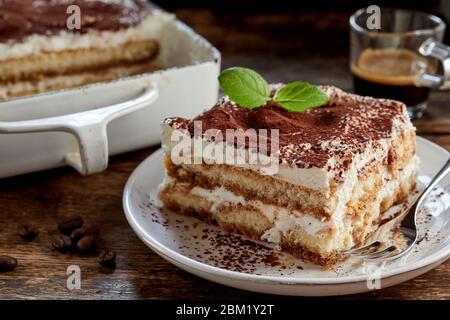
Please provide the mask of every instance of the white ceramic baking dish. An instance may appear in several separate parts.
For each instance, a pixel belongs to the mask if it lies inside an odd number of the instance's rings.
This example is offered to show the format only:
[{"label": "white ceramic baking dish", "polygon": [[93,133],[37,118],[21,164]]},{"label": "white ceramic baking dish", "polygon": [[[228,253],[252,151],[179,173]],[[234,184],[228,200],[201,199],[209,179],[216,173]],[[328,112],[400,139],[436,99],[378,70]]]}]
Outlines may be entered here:
[{"label": "white ceramic baking dish", "polygon": [[0,103],[0,178],[68,165],[72,166],[84,175],[103,171],[107,166],[109,156],[141,148],[159,143],[161,124],[164,118],[171,116],[193,117],[214,104],[218,97],[218,84],[217,77],[220,71],[220,53],[204,39],[175,18],[164,26],[161,39],[161,60],[168,69],[109,82],[90,85],[74,89],[58,91],[11,100]]}]

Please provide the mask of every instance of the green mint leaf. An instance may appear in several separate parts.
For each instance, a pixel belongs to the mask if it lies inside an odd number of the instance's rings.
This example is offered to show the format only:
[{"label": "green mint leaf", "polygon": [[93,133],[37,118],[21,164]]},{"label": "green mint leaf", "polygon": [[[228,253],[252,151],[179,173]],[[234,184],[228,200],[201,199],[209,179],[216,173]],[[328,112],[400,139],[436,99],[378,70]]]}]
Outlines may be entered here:
[{"label": "green mint leaf", "polygon": [[268,84],[260,74],[250,69],[239,67],[234,67],[225,70],[220,74],[219,79],[220,86],[223,91],[230,99],[241,107],[251,109],[264,105],[270,98],[270,90]]},{"label": "green mint leaf", "polygon": [[307,110],[307,109],[319,107],[327,103],[329,97],[318,87],[313,85],[306,82],[301,82],[297,81],[288,84],[277,91],[273,99],[273,100],[279,104],[285,109],[292,112],[302,112]]}]

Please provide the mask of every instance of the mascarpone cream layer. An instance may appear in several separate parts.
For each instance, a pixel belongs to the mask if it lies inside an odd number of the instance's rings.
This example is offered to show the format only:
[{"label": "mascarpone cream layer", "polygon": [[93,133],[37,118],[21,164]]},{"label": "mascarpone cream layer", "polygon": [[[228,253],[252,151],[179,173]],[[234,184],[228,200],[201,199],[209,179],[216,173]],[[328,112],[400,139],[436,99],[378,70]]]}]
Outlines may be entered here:
[{"label": "mascarpone cream layer", "polygon": [[[202,163],[202,160],[208,160],[209,156],[208,152],[199,153],[193,152],[195,146],[201,146],[202,150],[210,150],[216,147],[222,152],[222,159],[233,158],[237,160],[233,163],[226,163],[226,164],[246,169],[253,170],[260,174],[269,175],[294,184],[301,185],[307,188],[318,190],[327,189],[330,184],[331,174],[323,168],[293,168],[284,164],[279,164],[277,159],[258,154],[258,162],[254,164],[247,163],[239,164],[239,161],[245,162],[245,159],[249,159],[249,153],[248,149],[242,148],[239,149],[224,142],[212,142],[198,137],[193,138],[185,131],[174,128],[164,123],[162,137],[162,146],[168,156],[169,154],[173,162],[178,165],[183,163],[177,163],[174,160],[178,159],[183,146],[191,149],[191,153],[187,155],[185,159],[189,159],[193,163]],[[272,171],[274,162],[276,160],[276,172]],[[176,131],[181,135],[171,136]]]},{"label": "mascarpone cream layer", "polygon": [[[273,176],[275,178],[311,189],[326,192],[330,187],[333,182],[333,174],[325,168],[313,167],[304,168],[292,167],[283,163],[278,163],[278,159],[258,154],[258,163],[250,163],[244,161],[249,158],[250,151],[244,148],[236,148],[224,142],[214,142],[198,137],[191,138],[190,134],[184,130],[174,128],[164,123],[162,137],[162,145],[167,155],[170,155],[173,162],[177,165],[183,164],[183,160],[188,160],[192,163],[196,163],[201,164],[203,159],[207,161],[210,154],[215,154],[211,150],[215,149],[222,153],[222,159],[233,158],[237,160],[233,163],[226,163],[226,164],[256,171],[260,174]],[[378,140],[376,148],[371,142],[363,153],[354,155],[351,166],[342,174],[343,183],[341,183],[338,189],[338,196],[341,202],[346,203],[350,197],[354,186],[357,182],[359,173],[366,166],[374,161],[379,162],[383,161],[387,154],[391,146],[400,133],[414,131],[412,124],[408,121],[406,124],[400,120],[393,122],[393,135],[389,138]],[[337,156],[331,156],[328,161],[329,167],[333,167],[344,160]],[[337,139],[331,142],[334,146],[339,145],[340,141]],[[196,146],[201,146],[201,153],[194,152]],[[181,158],[179,155],[184,153],[186,149],[190,153]],[[323,143],[323,148],[329,148],[329,144]],[[275,160],[277,163],[275,172],[273,164]],[[245,159],[240,162],[237,161],[238,158]],[[177,158],[181,163],[176,163]],[[212,159],[210,163],[214,163]]]}]

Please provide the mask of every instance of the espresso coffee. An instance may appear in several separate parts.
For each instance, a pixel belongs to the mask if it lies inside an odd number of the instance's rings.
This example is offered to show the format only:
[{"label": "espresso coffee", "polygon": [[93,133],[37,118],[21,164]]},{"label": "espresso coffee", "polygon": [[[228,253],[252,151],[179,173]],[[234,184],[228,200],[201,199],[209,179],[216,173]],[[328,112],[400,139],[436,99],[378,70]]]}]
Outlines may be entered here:
[{"label": "espresso coffee", "polygon": [[422,72],[429,72],[434,73],[428,61],[411,50],[403,49],[366,49],[360,56],[356,65],[352,63],[351,68],[353,76],[354,88],[357,94],[367,96],[372,96],[378,98],[385,98],[397,100],[403,102],[408,106],[416,106],[427,101],[430,89],[426,87],[417,87],[415,83],[417,75]]}]

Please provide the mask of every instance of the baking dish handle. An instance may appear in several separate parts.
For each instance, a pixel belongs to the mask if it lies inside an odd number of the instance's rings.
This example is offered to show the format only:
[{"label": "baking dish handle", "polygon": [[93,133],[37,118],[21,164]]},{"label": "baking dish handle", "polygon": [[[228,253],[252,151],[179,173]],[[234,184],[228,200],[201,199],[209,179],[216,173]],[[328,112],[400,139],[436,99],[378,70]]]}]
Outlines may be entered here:
[{"label": "baking dish handle", "polygon": [[139,96],[130,100],[117,104],[82,112],[47,118],[22,121],[0,122],[0,133],[24,133],[58,131],[72,133],[78,141],[78,149],[73,151],[67,152],[64,159],[66,163],[74,168],[82,174],[87,175],[99,172],[105,170],[108,164],[109,152],[108,147],[107,126],[109,122],[115,119],[139,110],[150,105],[158,99],[158,91],[155,83],[151,83],[142,89],[142,91]]}]

